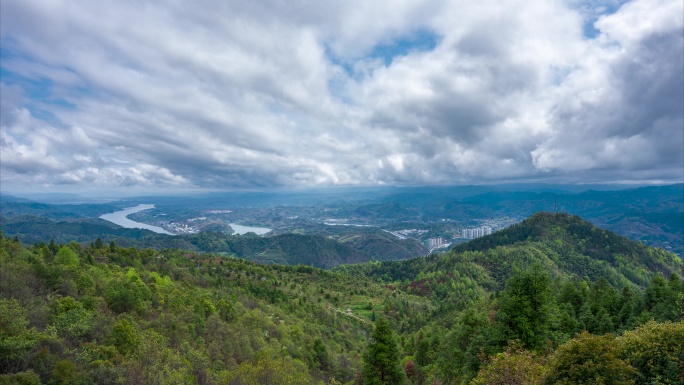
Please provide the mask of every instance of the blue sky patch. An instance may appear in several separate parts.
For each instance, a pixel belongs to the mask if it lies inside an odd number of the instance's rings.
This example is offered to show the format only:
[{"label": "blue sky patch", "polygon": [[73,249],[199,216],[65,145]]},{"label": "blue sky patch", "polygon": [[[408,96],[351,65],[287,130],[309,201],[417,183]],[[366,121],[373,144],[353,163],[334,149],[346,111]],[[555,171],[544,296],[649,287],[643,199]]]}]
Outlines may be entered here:
[{"label": "blue sky patch", "polygon": [[[44,78],[31,78],[23,76],[4,67],[0,66],[0,79],[3,84],[20,88],[24,96],[22,105],[21,107],[27,108],[35,118],[49,122],[54,125],[60,125],[60,123],[53,113],[48,107],[55,106],[62,109],[76,109],[74,104],[63,98],[55,96],[54,92],[54,83],[50,79]],[[4,58],[10,57],[5,50],[0,56]]]},{"label": "blue sky patch", "polygon": [[595,38],[600,34],[599,30],[595,28],[594,24],[600,17],[612,14],[618,11],[623,4],[627,2],[627,0],[621,0],[607,1],[600,3],[593,0],[588,0],[583,6],[581,10],[584,17],[583,28],[583,33],[586,38],[591,39]]},{"label": "blue sky patch", "polygon": [[[382,59],[385,66],[389,66],[395,58],[408,55],[413,52],[425,52],[434,50],[442,37],[426,29],[419,29],[407,35],[403,35],[376,45],[366,56],[360,59]],[[340,67],[351,77],[357,80],[360,80],[354,69],[354,60],[346,60],[336,55],[331,47],[325,44],[325,54],[332,63]]]},{"label": "blue sky patch", "polygon": [[374,48],[368,57],[383,59],[385,65],[389,66],[396,57],[405,56],[412,52],[425,52],[434,50],[438,43],[440,38],[437,34],[425,29],[421,29],[409,35],[401,36],[386,43],[379,44]]}]

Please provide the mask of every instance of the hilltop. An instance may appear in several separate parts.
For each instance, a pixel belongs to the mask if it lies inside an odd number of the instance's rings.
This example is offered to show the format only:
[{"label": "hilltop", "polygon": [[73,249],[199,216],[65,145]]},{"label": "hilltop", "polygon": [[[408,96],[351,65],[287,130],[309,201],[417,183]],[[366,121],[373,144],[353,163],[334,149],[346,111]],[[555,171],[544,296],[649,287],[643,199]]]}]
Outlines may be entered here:
[{"label": "hilltop", "polygon": [[672,273],[680,275],[684,272],[684,264],[678,256],[666,250],[652,248],[628,239],[613,232],[598,228],[577,216],[561,213],[539,212],[520,223],[495,233],[456,246],[446,253],[403,261],[384,262],[340,267],[339,269],[354,274],[360,274],[387,282],[399,282],[404,289],[433,294],[440,298],[454,297],[453,287],[465,287],[470,289],[470,298],[461,293],[450,303],[454,304],[469,300],[489,291],[501,290],[508,278],[518,270],[537,264],[541,265],[554,278],[580,278],[594,283],[601,277],[617,288],[628,286],[635,288],[644,288],[656,273],[667,277]]}]

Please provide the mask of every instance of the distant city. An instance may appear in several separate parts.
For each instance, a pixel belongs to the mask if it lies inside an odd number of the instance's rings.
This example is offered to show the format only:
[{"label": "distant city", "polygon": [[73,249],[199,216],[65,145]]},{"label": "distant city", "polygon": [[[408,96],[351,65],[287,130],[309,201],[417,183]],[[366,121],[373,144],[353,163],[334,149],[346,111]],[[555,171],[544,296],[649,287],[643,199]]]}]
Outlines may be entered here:
[{"label": "distant city", "polygon": [[431,251],[434,249],[438,248],[447,247],[450,245],[444,238],[440,237],[435,237],[437,238],[430,238],[426,241],[426,245],[429,250]]},{"label": "distant city", "polygon": [[461,238],[472,239],[478,238],[483,236],[492,234],[492,228],[488,226],[484,226],[482,227],[465,229],[461,230]]},{"label": "distant city", "polygon": [[[475,228],[470,228],[461,230],[460,238],[465,239],[473,239],[492,234],[492,227],[486,226]],[[446,248],[451,246],[451,242],[448,241],[442,237],[434,237],[428,239],[424,241],[424,244],[428,250],[432,251],[436,249]],[[459,237],[458,233],[454,235],[454,239]]]}]

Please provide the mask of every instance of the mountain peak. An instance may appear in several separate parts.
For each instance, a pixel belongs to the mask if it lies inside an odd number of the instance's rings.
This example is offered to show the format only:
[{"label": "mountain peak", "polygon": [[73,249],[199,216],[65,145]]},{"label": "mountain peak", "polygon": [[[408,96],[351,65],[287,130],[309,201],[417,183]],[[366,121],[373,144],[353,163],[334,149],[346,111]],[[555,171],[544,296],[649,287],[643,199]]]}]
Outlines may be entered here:
[{"label": "mountain peak", "polygon": [[578,216],[565,213],[538,212],[522,222],[484,237],[459,245],[452,249],[451,253],[475,252],[496,253],[501,248],[509,251],[513,249],[526,250],[533,248],[552,259],[554,264],[561,266],[566,270],[582,276],[598,276],[598,271],[621,271],[628,280],[642,285],[647,282],[647,277],[655,271],[667,276],[673,272],[681,275],[684,270],[684,264],[680,258],[671,252],[658,248],[652,248],[619,235],[611,231],[599,228]]}]

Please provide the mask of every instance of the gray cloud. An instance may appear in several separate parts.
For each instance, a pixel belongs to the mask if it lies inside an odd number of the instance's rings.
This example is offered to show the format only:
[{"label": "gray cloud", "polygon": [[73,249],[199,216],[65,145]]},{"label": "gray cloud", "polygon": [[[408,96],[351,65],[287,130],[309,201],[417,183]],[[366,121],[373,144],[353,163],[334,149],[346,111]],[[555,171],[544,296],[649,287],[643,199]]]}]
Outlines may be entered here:
[{"label": "gray cloud", "polygon": [[682,34],[682,16],[672,18],[672,11],[677,11],[677,6],[656,8],[653,21],[632,24],[624,22],[642,18],[643,4],[632,2],[615,14],[598,21],[598,27],[606,30],[607,37],[603,43],[611,47],[620,47],[621,52],[606,60],[603,69],[594,70],[594,74],[602,72],[605,79],[593,93],[578,93],[579,103],[565,100],[557,105],[554,120],[559,128],[548,140],[533,151],[535,165],[542,169],[559,171],[566,170],[584,171],[584,178],[604,179],[631,179],[638,175],[646,179],[681,179],[684,160],[684,40]]},{"label": "gray cloud", "polygon": [[[681,181],[683,169],[683,88],[682,3],[675,0],[636,0],[623,5],[607,1],[604,9],[585,2],[494,2],[424,1],[328,3],[257,1],[195,4],[127,1],[92,3],[3,0],[0,24],[3,51],[2,105],[2,180],[4,186],[82,186],[89,188],[203,188],[377,184],[469,183],[503,180],[602,181]],[[391,42],[417,31],[429,31],[439,37],[433,51],[405,49],[389,63],[371,56],[374,47],[391,47]],[[582,36],[587,23],[595,22],[598,37]],[[617,12],[599,17],[606,9]]]}]

